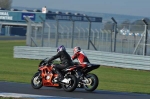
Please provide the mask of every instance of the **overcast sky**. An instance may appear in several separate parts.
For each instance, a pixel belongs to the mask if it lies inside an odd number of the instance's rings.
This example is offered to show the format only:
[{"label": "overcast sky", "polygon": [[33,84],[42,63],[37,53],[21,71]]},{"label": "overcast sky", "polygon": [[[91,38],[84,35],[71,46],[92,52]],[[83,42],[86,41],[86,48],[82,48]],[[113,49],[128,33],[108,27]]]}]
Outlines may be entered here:
[{"label": "overcast sky", "polygon": [[47,6],[47,8],[52,9],[72,10],[79,11],[95,12],[104,13],[121,14],[130,15],[141,16],[150,17],[150,0],[13,0],[12,6],[27,7],[36,8],[40,8],[44,6]]}]

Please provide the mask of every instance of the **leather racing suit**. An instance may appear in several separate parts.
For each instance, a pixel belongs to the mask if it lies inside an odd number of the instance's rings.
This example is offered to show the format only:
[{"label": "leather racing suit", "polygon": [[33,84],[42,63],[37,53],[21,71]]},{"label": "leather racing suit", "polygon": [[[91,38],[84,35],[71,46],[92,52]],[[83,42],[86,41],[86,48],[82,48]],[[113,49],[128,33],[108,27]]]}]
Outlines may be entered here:
[{"label": "leather racing suit", "polygon": [[73,65],[73,63],[69,54],[65,51],[60,51],[55,55],[53,56],[47,61],[50,62],[58,58],[60,58],[61,64],[58,64],[54,65],[54,68],[56,72],[59,76],[59,80],[62,80],[63,79],[63,75],[61,74],[61,70],[68,67]]}]

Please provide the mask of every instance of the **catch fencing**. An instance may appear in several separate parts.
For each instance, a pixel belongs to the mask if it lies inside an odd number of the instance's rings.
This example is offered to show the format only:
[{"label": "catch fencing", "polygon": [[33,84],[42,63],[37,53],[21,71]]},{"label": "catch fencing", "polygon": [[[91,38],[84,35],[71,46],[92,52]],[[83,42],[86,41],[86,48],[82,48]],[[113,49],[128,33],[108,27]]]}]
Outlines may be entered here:
[{"label": "catch fencing", "polygon": [[117,23],[113,17],[110,23],[110,21],[100,23],[88,22],[79,22],[69,21],[49,20],[43,20],[43,24],[42,27],[31,26],[30,23],[35,23],[30,20],[28,21],[27,38],[27,42],[26,44],[30,46],[45,47],[58,47],[59,45],[63,45],[68,48],[72,48],[76,46],[80,46],[82,49],[89,50],[93,50],[111,52],[121,53],[128,54],[147,55],[148,57],[150,54],[150,36],[147,23],[146,25],[143,20],[141,20],[142,24],[141,25],[137,24]]}]

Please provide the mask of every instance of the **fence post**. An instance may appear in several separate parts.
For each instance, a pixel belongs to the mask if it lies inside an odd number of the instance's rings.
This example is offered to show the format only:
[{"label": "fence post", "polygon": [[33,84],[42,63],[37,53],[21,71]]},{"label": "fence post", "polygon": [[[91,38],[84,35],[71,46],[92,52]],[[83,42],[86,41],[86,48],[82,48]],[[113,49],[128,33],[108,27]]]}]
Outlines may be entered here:
[{"label": "fence post", "polygon": [[114,33],[114,37],[113,50],[111,51],[116,52],[116,42],[117,30],[117,24],[116,20],[112,17],[111,19],[113,20],[114,24],[114,28],[113,28],[115,35]]},{"label": "fence post", "polygon": [[79,28],[77,27],[76,27],[79,32],[78,32],[79,34],[78,35],[78,39],[82,38],[81,37],[81,35],[80,31],[81,32]]},{"label": "fence post", "polygon": [[47,43],[48,47],[50,47],[50,41],[51,35],[50,34],[51,30],[51,26],[47,23],[45,23],[48,28],[48,41],[47,39],[48,45]]},{"label": "fence post", "polygon": [[93,43],[95,46],[95,32],[92,28],[91,30],[93,34]]},{"label": "fence post", "polygon": [[83,29],[85,28],[79,27],[83,30],[84,34],[83,32],[83,37],[81,38],[85,39],[85,35],[86,31]]},{"label": "fence post", "polygon": [[67,37],[69,40],[69,36],[70,30],[65,24],[66,29],[68,30],[67,33]]},{"label": "fence post", "polygon": [[[100,30],[99,32],[96,28],[95,30],[97,31],[98,35],[97,36],[98,40],[96,40],[100,43]],[[98,50],[100,50],[100,45],[99,43],[98,46]]]},{"label": "fence post", "polygon": [[0,23],[0,35],[2,32],[1,33],[2,30],[2,23]]},{"label": "fence post", "polygon": [[59,21],[55,16],[54,18],[56,22],[56,28],[55,39],[56,41],[55,44],[56,42],[55,47],[58,47],[59,35]]},{"label": "fence post", "polygon": [[64,39],[64,34],[65,36],[64,32],[64,28],[60,23],[59,25],[61,28],[61,34],[60,32],[61,36],[61,39]]},{"label": "fence post", "polygon": [[143,51],[143,52],[144,57],[147,53],[147,44],[148,32],[148,24],[145,19],[142,19],[143,23],[144,21],[145,27],[145,33],[144,38]]},{"label": "fence post", "polygon": [[75,23],[74,25],[74,21],[70,16],[70,20],[72,21],[72,26],[71,39],[71,48],[73,48],[74,36],[74,29]]},{"label": "fence post", "polygon": [[44,33],[45,21],[41,16],[39,16],[42,21],[42,32],[41,39],[42,43],[41,41],[41,47],[45,46],[44,45]]},{"label": "fence post", "polygon": [[89,23],[89,29],[88,34],[87,47],[88,51],[90,48],[90,41],[91,29],[91,22],[88,16],[85,16]]},{"label": "fence post", "polygon": [[31,30],[32,32],[31,28],[32,30],[31,23],[32,22],[31,19],[29,17],[25,17],[26,23],[27,21],[27,26],[26,39],[26,44],[27,46],[31,46]]}]

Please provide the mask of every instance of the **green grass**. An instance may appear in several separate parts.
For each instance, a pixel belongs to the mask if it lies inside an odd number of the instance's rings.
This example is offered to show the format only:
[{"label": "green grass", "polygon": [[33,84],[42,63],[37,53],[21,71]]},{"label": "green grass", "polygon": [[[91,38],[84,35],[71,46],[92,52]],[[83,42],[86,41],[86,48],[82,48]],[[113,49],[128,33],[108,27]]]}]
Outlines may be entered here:
[{"label": "green grass", "polygon": [[[98,77],[100,81],[99,84],[98,89],[103,90],[117,91],[126,92],[146,93],[150,94],[150,72],[148,71],[134,70],[130,69],[112,68],[114,67],[101,66],[101,67],[93,71],[92,72],[96,74]],[[13,58],[13,47],[16,46],[23,46],[25,45],[25,41],[21,41],[21,40],[19,41],[0,41],[0,81],[20,82],[23,83],[30,83],[30,81],[33,75],[37,70],[40,60],[21,59],[17,59]]]},{"label": "green grass", "polygon": [[18,82],[22,82],[29,83],[32,76],[36,71],[38,66],[38,63],[41,61],[39,60],[20,59],[17,59],[13,58],[13,47],[16,46],[25,45],[25,41],[0,41],[0,80],[9,81]]},{"label": "green grass", "polygon": [[100,68],[94,71],[93,72],[98,75],[99,79],[100,79],[99,88],[100,89],[106,90],[119,91],[131,92],[144,93],[150,93],[150,76],[149,78],[150,72],[146,71],[133,70],[127,69],[114,68],[108,67],[103,67],[101,68]]}]

